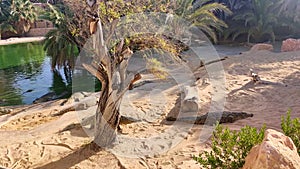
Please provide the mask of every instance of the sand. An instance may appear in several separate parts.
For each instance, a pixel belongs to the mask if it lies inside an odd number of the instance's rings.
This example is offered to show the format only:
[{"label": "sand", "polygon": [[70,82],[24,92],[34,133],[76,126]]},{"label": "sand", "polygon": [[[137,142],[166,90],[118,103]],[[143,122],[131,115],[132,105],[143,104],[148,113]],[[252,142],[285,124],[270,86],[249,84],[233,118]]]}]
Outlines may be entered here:
[{"label": "sand", "polygon": [[[154,152],[146,156],[140,155],[134,159],[127,156],[120,156],[123,146],[116,150],[114,154],[107,150],[93,151],[89,145],[92,139],[86,133],[80,125],[73,125],[81,121],[77,118],[93,111],[96,106],[80,111],[71,111],[59,116],[51,116],[63,108],[60,104],[65,100],[60,100],[52,102],[15,108],[11,114],[0,116],[0,166],[7,168],[54,168],[64,169],[71,168],[75,169],[114,168],[127,168],[131,169],[146,168],[197,168],[201,167],[191,157],[211,148],[209,140],[203,139],[210,136],[211,132],[204,125],[197,125],[191,126],[182,122],[176,124],[177,129],[172,129],[173,126],[163,120],[172,108],[179,95],[173,86],[163,81],[156,82],[143,85],[127,93],[122,105],[123,115],[141,119],[142,121],[121,126],[123,134],[119,135],[134,138],[145,138],[154,137],[157,141],[152,144],[146,139],[141,148]],[[225,71],[226,79],[225,91],[226,95],[225,110],[232,111],[241,111],[255,114],[252,118],[243,119],[230,124],[224,124],[235,131],[246,125],[261,128],[264,123],[269,128],[281,131],[280,126],[281,116],[285,115],[288,109],[292,109],[292,117],[300,117],[300,52],[274,53],[267,51],[259,51],[235,56],[231,56],[222,62]],[[210,109],[211,95],[214,89],[210,82],[205,68],[199,68],[193,73],[200,78],[196,83],[199,90],[201,110],[199,114],[205,113]],[[254,85],[248,75],[250,67],[259,74],[264,83]],[[135,147],[140,144],[139,140],[128,145],[128,149]],[[153,92],[150,96],[156,98],[151,102],[147,101],[148,97],[147,92]],[[171,146],[175,139],[179,139],[179,143]],[[183,132],[179,132],[186,126],[191,127]],[[172,136],[165,135],[169,130]],[[119,144],[123,141],[120,137]],[[164,137],[163,142],[159,139]]]}]

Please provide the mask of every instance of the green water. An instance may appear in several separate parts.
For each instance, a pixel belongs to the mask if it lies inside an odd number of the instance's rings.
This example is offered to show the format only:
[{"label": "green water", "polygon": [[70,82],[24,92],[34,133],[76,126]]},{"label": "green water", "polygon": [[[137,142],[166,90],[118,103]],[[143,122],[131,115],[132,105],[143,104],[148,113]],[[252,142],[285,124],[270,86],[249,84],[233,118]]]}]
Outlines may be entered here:
[{"label": "green water", "polygon": [[[76,83],[72,85],[72,80],[65,79],[64,70],[59,70],[55,72],[51,71],[51,64],[50,66],[51,59],[45,53],[43,49],[43,45],[39,43],[26,43],[22,44],[4,46],[0,46],[0,106],[14,105],[31,104],[36,99],[48,93],[54,93],[58,96],[62,94],[65,97],[69,96],[72,92],[81,91],[98,91],[100,87],[99,81],[96,83],[95,79],[89,73],[84,70],[74,70],[73,77]],[[86,82],[94,82],[97,87],[93,86]],[[84,84],[89,84],[88,86]]]}]

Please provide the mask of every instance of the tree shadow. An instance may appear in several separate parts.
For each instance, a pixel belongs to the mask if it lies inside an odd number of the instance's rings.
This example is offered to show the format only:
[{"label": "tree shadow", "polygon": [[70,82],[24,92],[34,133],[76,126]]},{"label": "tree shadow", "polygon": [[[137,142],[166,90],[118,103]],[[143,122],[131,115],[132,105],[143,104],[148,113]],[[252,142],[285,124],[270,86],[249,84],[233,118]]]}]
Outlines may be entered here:
[{"label": "tree shadow", "polygon": [[39,167],[34,168],[37,169],[58,169],[56,168],[63,169],[68,169],[81,162],[87,159],[96,154],[102,150],[96,143],[92,142],[92,143],[87,144],[79,148],[72,153],[58,160]]}]

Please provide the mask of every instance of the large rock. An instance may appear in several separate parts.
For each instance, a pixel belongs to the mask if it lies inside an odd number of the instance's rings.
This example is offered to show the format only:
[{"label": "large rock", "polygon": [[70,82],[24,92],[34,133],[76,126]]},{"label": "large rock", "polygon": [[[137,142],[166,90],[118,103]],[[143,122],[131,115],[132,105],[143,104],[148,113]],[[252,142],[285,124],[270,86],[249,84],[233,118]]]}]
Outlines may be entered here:
[{"label": "large rock", "polygon": [[281,51],[284,52],[295,51],[299,51],[300,49],[300,39],[296,40],[298,39],[290,39],[292,38],[288,39],[282,42],[282,44]]},{"label": "large rock", "polygon": [[274,50],[273,45],[264,43],[258,43],[260,44],[256,44],[253,46],[252,47],[250,50],[251,52],[255,51],[264,50],[273,51]]},{"label": "large rock", "polygon": [[281,133],[271,129],[267,129],[265,133],[265,137],[263,141],[260,145],[253,147],[246,158],[246,161],[243,169],[300,169],[300,158],[298,154],[297,155],[297,150],[294,144],[290,138]]}]

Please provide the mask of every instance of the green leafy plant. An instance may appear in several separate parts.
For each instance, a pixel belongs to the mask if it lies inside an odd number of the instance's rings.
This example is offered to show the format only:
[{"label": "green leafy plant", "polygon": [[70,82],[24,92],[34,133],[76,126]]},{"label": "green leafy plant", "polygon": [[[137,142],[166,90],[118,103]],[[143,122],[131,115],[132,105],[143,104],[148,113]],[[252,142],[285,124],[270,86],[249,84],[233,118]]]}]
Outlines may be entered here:
[{"label": "green leafy plant", "polygon": [[285,135],[291,138],[297,148],[298,153],[300,156],[300,123],[299,118],[297,118],[291,119],[291,110],[289,110],[286,117],[283,116],[281,120],[281,126],[283,131]]},{"label": "green leafy plant", "polygon": [[263,138],[264,138],[265,126],[260,130],[257,130],[256,128],[248,126],[243,127],[239,132],[235,131],[231,131],[229,128],[225,128],[221,125],[217,124],[215,131],[213,132],[212,143],[212,151],[206,151],[197,156],[192,157],[204,167],[207,168],[217,169],[215,168],[233,169],[237,169],[242,167],[245,163],[245,159],[252,147],[262,142]]}]

